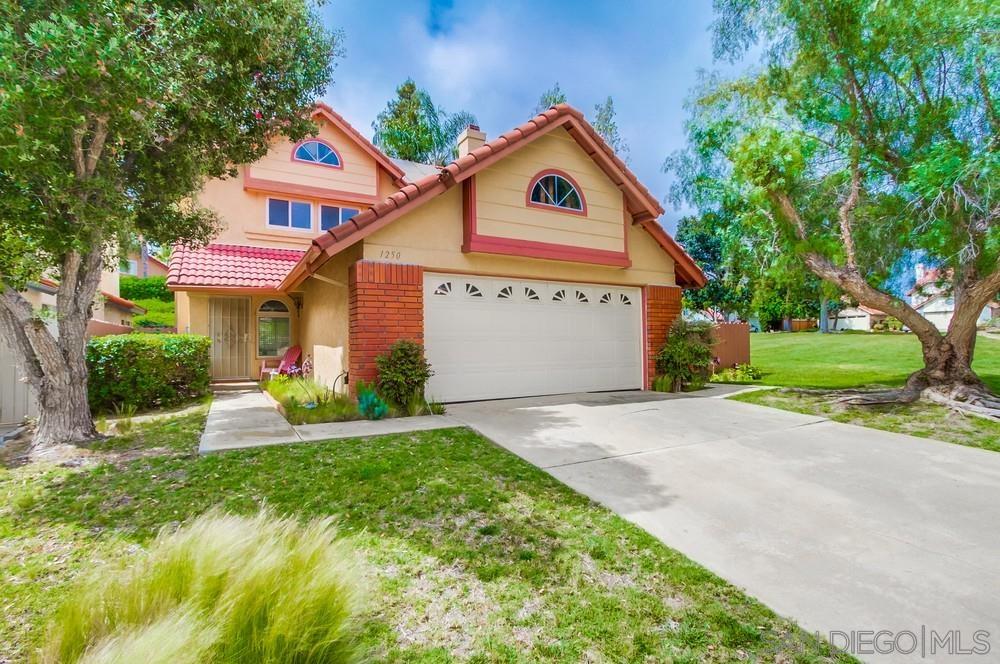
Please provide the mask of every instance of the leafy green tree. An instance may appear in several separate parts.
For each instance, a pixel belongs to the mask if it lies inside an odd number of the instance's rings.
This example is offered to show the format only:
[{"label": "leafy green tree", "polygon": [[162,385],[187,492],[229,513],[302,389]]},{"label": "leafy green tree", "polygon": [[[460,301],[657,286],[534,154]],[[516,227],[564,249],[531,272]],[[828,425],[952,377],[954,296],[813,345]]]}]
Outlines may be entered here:
[{"label": "leafy green tree", "polygon": [[435,106],[426,90],[417,87],[412,79],[407,79],[396,90],[396,98],[388,102],[386,109],[379,113],[373,125],[375,145],[392,157],[423,163],[446,164],[456,156],[456,139],[465,128],[476,123],[476,118],[470,113],[463,111],[452,114],[447,113],[440,107]]},{"label": "leafy green tree", "polygon": [[731,268],[726,251],[726,243],[722,233],[724,225],[718,222],[716,213],[709,213],[703,216],[686,216],[679,221],[676,236],[677,240],[705,273],[709,281],[703,288],[684,290],[684,307],[696,311],[712,310],[726,317],[733,315],[746,319],[751,313],[752,292],[748,276]]},{"label": "leafy green tree", "polygon": [[[181,3],[152,0],[29,0],[0,3],[0,334],[15,353],[38,398],[41,413],[34,441],[39,446],[90,439],[97,435],[87,403],[87,370],[84,357],[85,331],[104,266],[116,266],[117,248],[137,235],[159,245],[206,242],[218,225],[213,212],[191,204],[205,179],[237,174],[233,165],[252,162],[264,155],[278,134],[297,140],[316,130],[306,111],[329,83],[338,39],[322,27],[313,6],[301,0],[262,0],[251,5],[233,0]],[[59,280],[55,332],[50,332],[21,293],[27,282],[45,273]]]},{"label": "leafy green tree", "polygon": [[537,115],[556,105],[567,102],[567,98],[564,92],[562,91],[558,82],[556,82],[553,87],[545,91],[541,96],[534,110],[534,114]]},{"label": "leafy green tree", "polygon": [[615,113],[613,98],[609,95],[603,103],[595,105],[595,116],[592,125],[597,132],[622,160],[628,162],[630,151],[628,144],[620,134],[615,117]]},{"label": "leafy green tree", "polygon": [[[740,222],[752,236],[771,236],[780,252],[796,255],[811,272],[866,305],[882,310],[902,321],[922,343],[924,368],[910,376],[903,391],[873,395],[865,401],[914,400],[922,396],[992,417],[1000,416],[1000,406],[971,368],[976,339],[975,319],[1000,288],[1000,226],[997,222],[1000,188],[1000,153],[998,149],[1000,74],[995,36],[1000,25],[996,4],[983,0],[893,0],[719,0],[714,28],[716,56],[736,61],[752,48],[764,53],[761,70],[729,82],[706,77],[690,105],[689,150],[672,158],[684,197],[703,212],[740,207]],[[956,311],[945,334],[884,285],[893,266],[908,252],[921,250],[950,272]]]}]

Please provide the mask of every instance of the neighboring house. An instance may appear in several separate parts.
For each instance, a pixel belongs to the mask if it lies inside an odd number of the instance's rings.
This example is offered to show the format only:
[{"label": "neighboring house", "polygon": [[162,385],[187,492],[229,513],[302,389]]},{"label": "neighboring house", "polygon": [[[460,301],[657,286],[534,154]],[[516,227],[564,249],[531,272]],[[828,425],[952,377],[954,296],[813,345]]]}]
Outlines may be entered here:
[{"label": "neighboring house", "polygon": [[829,330],[850,330],[871,331],[875,324],[885,320],[888,316],[882,311],[862,305],[842,309],[834,315],[829,316]]},{"label": "neighboring house", "polygon": [[168,265],[146,252],[135,250],[129,252],[125,258],[121,259],[120,264],[119,273],[125,275],[136,276],[144,278],[151,277],[165,277],[168,273]]},{"label": "neighboring house", "polygon": [[649,387],[654,371],[654,357],[681,308],[681,288],[703,286],[706,276],[657,222],[663,208],[576,110],[562,103],[492,141],[474,126],[460,135],[457,160],[442,168],[388,159],[327,105],[315,107],[318,137],[294,143],[279,140],[259,162],[243,166],[238,178],[206,182],[200,202],[218,212],[226,227],[212,243],[200,249],[175,247],[167,283],[176,294],[178,331],[210,335],[213,340],[212,372],[215,379],[245,379],[259,374],[261,364],[297,344],[312,360],[317,381],[338,388],[375,379],[375,357],[400,338],[422,342],[434,372],[427,396],[444,401]]},{"label": "neighboring house", "polygon": [[[911,306],[943,332],[949,328],[954,311],[954,301],[950,281],[950,274],[918,263],[915,267],[916,283],[908,293]],[[977,324],[984,325],[1000,314],[1000,303],[995,302],[986,306],[980,314]]]},{"label": "neighboring house", "polygon": [[[118,291],[118,274],[109,270],[102,275],[101,288],[95,298],[92,313],[90,328],[94,328],[94,323],[105,323],[110,325],[131,327],[133,316],[145,314],[147,310],[111,291]],[[29,282],[25,296],[36,310],[43,312],[43,319],[48,311],[55,312],[58,283],[52,280],[44,278],[36,282]],[[95,329],[107,330],[107,326],[99,326]]]}]

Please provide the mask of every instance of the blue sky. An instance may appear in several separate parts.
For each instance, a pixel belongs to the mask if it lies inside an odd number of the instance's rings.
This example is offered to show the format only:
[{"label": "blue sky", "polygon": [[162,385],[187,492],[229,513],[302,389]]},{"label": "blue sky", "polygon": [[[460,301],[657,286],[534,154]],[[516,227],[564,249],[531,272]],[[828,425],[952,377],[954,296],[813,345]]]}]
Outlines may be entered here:
[{"label": "blue sky", "polygon": [[[657,2],[475,1],[452,0],[412,1],[333,0],[321,9],[328,26],[344,29],[345,57],[339,61],[326,100],[360,131],[370,137],[372,120],[394,94],[395,87],[408,76],[429,91],[435,102],[449,111],[470,110],[491,138],[529,119],[541,93],[558,81],[570,103],[592,116],[594,105],[610,94],[615,101],[620,131],[631,147],[631,167],[656,196],[662,199],[668,192],[671,177],[660,170],[666,156],[683,145],[684,100],[694,83],[698,69],[713,69],[709,28],[712,17],[710,1],[661,0]],[[681,213],[667,205],[663,222],[672,232]]]}]

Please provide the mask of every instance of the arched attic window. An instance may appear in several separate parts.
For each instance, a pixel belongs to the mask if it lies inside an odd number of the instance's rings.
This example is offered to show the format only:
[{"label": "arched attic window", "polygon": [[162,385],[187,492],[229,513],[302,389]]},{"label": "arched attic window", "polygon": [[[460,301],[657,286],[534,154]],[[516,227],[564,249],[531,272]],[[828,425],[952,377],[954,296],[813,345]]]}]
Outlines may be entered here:
[{"label": "arched attic window", "polygon": [[293,150],[293,160],[335,168],[342,168],[342,161],[339,154],[333,146],[324,141],[317,139],[307,139],[297,144]]},{"label": "arched attic window", "polygon": [[531,181],[527,194],[527,206],[536,207],[582,215],[586,215],[586,202],[581,188],[568,174],[561,171],[550,169],[537,174]]}]

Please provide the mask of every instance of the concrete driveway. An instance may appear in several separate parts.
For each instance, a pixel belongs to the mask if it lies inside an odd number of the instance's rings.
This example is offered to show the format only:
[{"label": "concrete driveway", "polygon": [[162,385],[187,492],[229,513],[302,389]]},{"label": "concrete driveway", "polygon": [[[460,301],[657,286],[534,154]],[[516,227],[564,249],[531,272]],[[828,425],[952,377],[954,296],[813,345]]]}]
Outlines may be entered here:
[{"label": "concrete driveway", "polygon": [[[635,392],[573,395],[450,405],[450,414],[579,491],[599,501],[811,631],[822,633],[842,648],[853,635],[853,652],[866,661],[1000,661],[1000,454],[833,422],[824,419],[699,395],[674,396]],[[864,643],[872,638],[856,632],[890,630],[878,648]],[[946,655],[947,650],[983,648],[984,641],[990,648],[989,654]],[[950,634],[951,646],[932,648],[932,631],[943,638]]]}]

